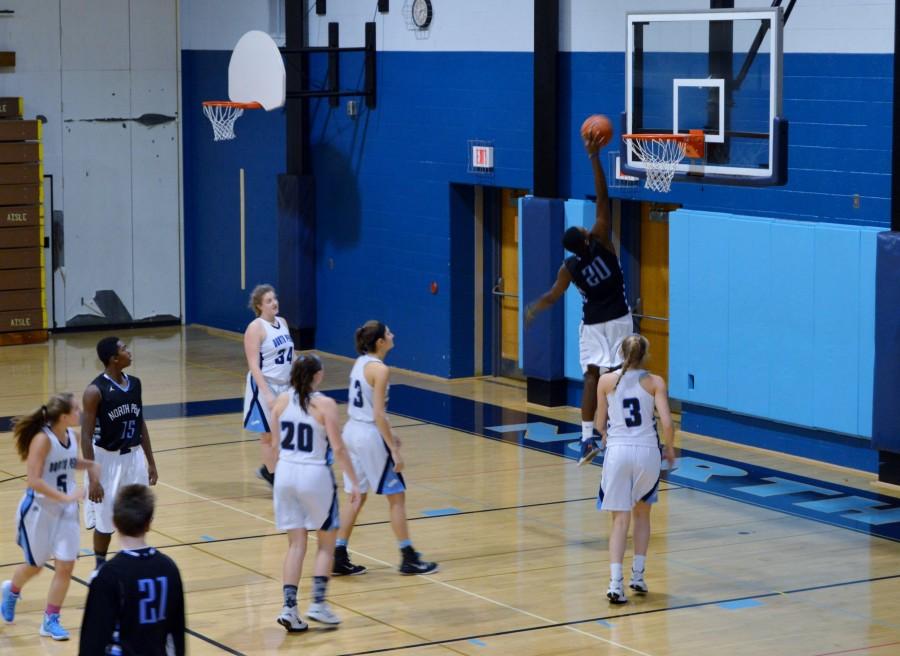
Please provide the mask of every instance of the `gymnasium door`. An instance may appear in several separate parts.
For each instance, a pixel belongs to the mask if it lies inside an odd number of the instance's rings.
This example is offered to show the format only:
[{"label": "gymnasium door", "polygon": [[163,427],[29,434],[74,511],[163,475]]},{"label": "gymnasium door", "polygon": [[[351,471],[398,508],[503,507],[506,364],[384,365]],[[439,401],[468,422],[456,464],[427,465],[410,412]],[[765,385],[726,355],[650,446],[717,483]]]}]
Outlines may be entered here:
[{"label": "gymnasium door", "polygon": [[518,364],[519,338],[519,318],[521,310],[519,306],[519,282],[518,269],[519,251],[518,228],[518,199],[527,192],[509,189],[500,189],[499,230],[494,234],[499,234],[497,273],[492,292],[495,303],[497,319],[494,340],[495,365],[494,370],[496,375],[515,378],[525,378]]},{"label": "gymnasium door", "polygon": [[650,370],[667,380],[668,371],[669,311],[669,249],[668,212],[646,202],[641,204],[640,249],[640,268],[639,303],[636,313],[639,317],[640,332],[650,341],[651,349]]}]

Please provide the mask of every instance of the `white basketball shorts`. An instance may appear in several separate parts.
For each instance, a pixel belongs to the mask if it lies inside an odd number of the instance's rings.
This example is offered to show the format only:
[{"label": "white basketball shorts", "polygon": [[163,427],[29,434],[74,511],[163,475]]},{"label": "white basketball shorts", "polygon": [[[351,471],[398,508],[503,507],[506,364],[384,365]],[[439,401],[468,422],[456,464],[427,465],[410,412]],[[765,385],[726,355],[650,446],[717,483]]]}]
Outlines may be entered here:
[{"label": "white basketball shorts", "polygon": [[622,342],[626,337],[634,332],[632,315],[629,313],[622,317],[598,324],[580,324],[579,333],[579,353],[582,372],[586,372],[589,365],[608,369],[622,365],[623,359],[621,348]]},{"label": "white basketball shorts", "polygon": [[336,483],[330,466],[318,464],[300,464],[279,460],[276,466],[273,496],[275,521],[276,527],[280,530],[304,529],[311,530],[336,530],[339,526],[339,514]]},{"label": "white basketball shorts", "polygon": [[53,503],[43,506],[33,491],[29,489],[23,497],[17,510],[16,520],[18,545],[22,548],[27,564],[36,567],[41,567],[52,558],[62,561],[74,561],[78,558],[80,530],[77,502],[64,505]]},{"label": "white basketball shorts", "polygon": [[[243,428],[248,431],[262,433],[271,433],[270,427],[271,419],[271,409],[265,402],[252,375],[248,371],[243,408]],[[274,398],[291,388],[289,384],[268,384]]]},{"label": "white basketball shorts", "polygon": [[[93,528],[102,533],[110,534],[116,531],[113,522],[113,508],[116,495],[121,487],[133,484],[149,485],[149,478],[147,464],[142,447],[132,447],[128,453],[121,454],[117,451],[110,451],[94,446],[94,461],[99,465],[101,472],[100,481],[104,491],[103,501],[97,504],[86,499],[84,503],[86,528]],[[85,476],[85,484],[87,487],[87,476]]]},{"label": "white basketball shorts", "polygon": [[[406,488],[403,476],[394,471],[394,464],[388,448],[375,424],[350,419],[345,426],[342,433],[343,440],[347,448],[360,485],[360,492],[365,493],[372,491],[378,494],[390,495],[404,492]],[[349,493],[351,489],[351,482],[345,473],[344,478],[345,491]]]},{"label": "white basketball shorts", "polygon": [[597,505],[598,509],[606,511],[630,511],[638,501],[643,501],[651,504],[656,502],[661,466],[661,454],[658,446],[638,446],[609,443],[606,448],[603,464],[601,482]]}]

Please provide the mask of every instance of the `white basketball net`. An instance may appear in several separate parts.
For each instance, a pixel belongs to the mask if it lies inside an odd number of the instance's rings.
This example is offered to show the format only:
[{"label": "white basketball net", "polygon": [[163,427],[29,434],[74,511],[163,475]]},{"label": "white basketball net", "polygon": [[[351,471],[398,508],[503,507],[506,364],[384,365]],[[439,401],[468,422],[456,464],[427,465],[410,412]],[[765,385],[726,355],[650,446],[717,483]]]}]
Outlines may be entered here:
[{"label": "white basketball net", "polygon": [[645,188],[658,192],[665,193],[669,192],[670,188],[677,166],[685,156],[686,143],[680,140],[647,138],[649,139],[629,139],[635,153],[645,165],[646,171]]},{"label": "white basketball net", "polygon": [[230,140],[235,138],[234,127],[235,122],[244,112],[243,108],[230,106],[212,105],[204,105],[203,108],[204,113],[209,119],[212,125],[214,133],[214,141]]}]

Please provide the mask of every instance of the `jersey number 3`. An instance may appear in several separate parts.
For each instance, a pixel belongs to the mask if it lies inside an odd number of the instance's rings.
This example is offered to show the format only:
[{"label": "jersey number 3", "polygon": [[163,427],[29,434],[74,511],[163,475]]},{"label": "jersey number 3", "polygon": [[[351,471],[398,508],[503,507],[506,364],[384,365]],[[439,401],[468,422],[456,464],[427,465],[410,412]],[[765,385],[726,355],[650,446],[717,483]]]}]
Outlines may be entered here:
[{"label": "jersey number 3", "polygon": [[362,408],[364,406],[362,393],[361,384],[359,380],[354,380],[353,388],[355,392],[353,400],[353,405],[358,408]]},{"label": "jersey number 3", "polygon": [[642,425],[642,418],[639,398],[628,398],[623,400],[623,408],[629,413],[623,418],[627,427],[636,427]]}]

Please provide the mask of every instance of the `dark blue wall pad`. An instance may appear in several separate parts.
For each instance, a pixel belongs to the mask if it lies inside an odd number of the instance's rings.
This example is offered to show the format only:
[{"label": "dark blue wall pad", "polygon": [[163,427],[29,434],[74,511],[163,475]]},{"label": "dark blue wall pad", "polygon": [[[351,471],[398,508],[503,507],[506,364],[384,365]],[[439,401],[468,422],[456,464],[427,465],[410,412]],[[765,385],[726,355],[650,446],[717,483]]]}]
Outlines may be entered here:
[{"label": "dark blue wall pad", "polygon": [[875,364],[873,398],[873,427],[872,444],[875,449],[900,453],[900,232],[885,232],[877,235],[876,282]]},{"label": "dark blue wall pad", "polygon": [[[522,200],[521,232],[522,240],[520,246],[523,264],[520,283],[523,297],[527,303],[533,302],[553,285],[563,258],[561,240],[565,224],[564,202],[558,199],[528,197]],[[564,379],[564,304],[561,299],[549,309],[539,314],[532,324],[524,330],[524,372],[526,377],[547,380]]]},{"label": "dark blue wall pad", "polygon": [[313,176],[285,175],[277,176],[278,218],[278,242],[277,247],[279,312],[295,326],[314,329],[316,325],[316,285],[315,188]]},{"label": "dark blue wall pad", "polygon": [[868,439],[799,427],[737,414],[700,405],[682,403],[681,430],[688,432],[720,438],[728,441],[771,450],[870,472],[877,472],[878,464],[877,454]]}]

